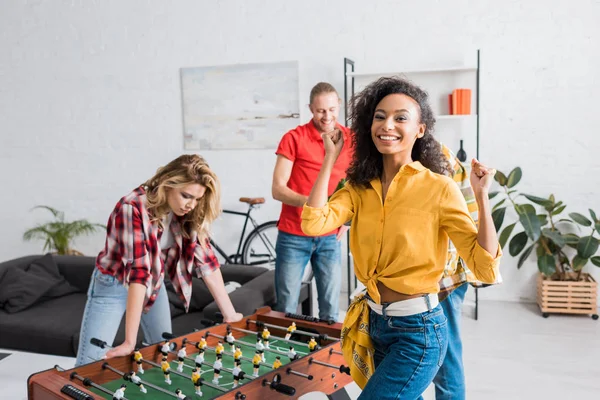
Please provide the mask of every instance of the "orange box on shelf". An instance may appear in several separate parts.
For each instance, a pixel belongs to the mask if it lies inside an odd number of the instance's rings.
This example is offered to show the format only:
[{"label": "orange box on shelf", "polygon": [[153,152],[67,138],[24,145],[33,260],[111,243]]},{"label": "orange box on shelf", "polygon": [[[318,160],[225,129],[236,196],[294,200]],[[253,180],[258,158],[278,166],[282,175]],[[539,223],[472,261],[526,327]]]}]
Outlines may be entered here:
[{"label": "orange box on shelf", "polygon": [[455,89],[451,95],[449,95],[449,106],[451,115],[466,115],[471,114],[471,97],[472,93],[471,89]]}]

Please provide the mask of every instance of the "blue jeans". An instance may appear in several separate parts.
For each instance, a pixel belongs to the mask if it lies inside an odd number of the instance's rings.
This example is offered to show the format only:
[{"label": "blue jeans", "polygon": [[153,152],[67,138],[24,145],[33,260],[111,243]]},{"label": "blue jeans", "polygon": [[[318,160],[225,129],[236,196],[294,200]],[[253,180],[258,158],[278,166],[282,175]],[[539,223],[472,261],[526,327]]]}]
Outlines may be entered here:
[{"label": "blue jeans", "polygon": [[[101,273],[98,269],[94,269],[88,291],[86,304],[80,332],[77,360],[75,366],[86,364],[102,358],[108,349],[102,349],[90,343],[90,339],[95,337],[112,345],[126,309],[128,290],[115,277]],[[163,332],[171,332],[171,318],[168,298],[164,283],[160,289],[155,302],[147,313],[142,313],[141,320],[141,325],[146,341],[153,343],[161,341]]]},{"label": "blue jeans", "polygon": [[290,234],[279,231],[276,244],[275,286],[277,298],[276,311],[296,313],[302,280],[306,266],[310,260],[316,282],[318,295],[319,315],[320,319],[337,321],[339,310],[339,300],[341,284],[341,246],[335,235],[331,235],[319,237],[308,237]]},{"label": "blue jeans", "polygon": [[409,316],[397,317],[385,317],[370,310],[369,332],[375,348],[374,357],[375,371],[360,395],[358,400],[368,400],[372,399],[381,400],[417,400],[430,384],[444,360],[447,346],[448,331],[446,318],[440,305],[433,310]]},{"label": "blue jeans", "polygon": [[447,298],[442,301],[441,305],[448,321],[449,341],[446,356],[443,363],[433,381],[435,385],[436,400],[465,400],[466,393],[464,371],[462,357],[462,344],[460,332],[460,322],[462,305],[468,288],[468,284],[464,283],[453,291]]}]

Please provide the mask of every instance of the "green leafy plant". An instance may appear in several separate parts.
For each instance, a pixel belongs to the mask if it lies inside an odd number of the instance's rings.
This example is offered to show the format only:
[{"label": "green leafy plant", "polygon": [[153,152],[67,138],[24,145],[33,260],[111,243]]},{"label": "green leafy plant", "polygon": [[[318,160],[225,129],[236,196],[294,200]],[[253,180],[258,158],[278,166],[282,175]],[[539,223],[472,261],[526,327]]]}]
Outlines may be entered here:
[{"label": "green leafy plant", "polygon": [[[553,193],[547,198],[521,193],[514,188],[522,179],[522,169],[516,166],[507,176],[498,170],[495,179],[503,190],[489,193],[490,199],[498,197],[492,211],[492,215],[496,231],[500,232],[504,221],[507,209],[513,207],[519,220],[506,226],[499,235],[499,242],[503,249],[508,242],[509,254],[514,257],[519,256],[517,267],[521,268],[526,259],[535,251],[537,258],[537,265],[540,272],[553,280],[582,280],[582,268],[589,262],[600,268],[600,256],[596,256],[600,243],[600,221],[593,210],[589,209],[590,219],[579,213],[568,213],[569,218],[561,216],[567,206],[561,201],[556,201]],[[522,232],[517,226],[523,228]],[[513,235],[514,230],[519,231]],[[579,231],[580,235],[573,231]],[[541,208],[542,212],[537,211]]]},{"label": "green leafy plant", "polygon": [[68,222],[64,220],[64,213],[51,207],[42,205],[34,207],[32,210],[37,209],[45,209],[51,212],[55,219],[54,221],[38,225],[26,231],[22,236],[25,241],[40,239],[45,241],[43,251],[48,251],[55,252],[58,254],[81,255],[83,254],[71,247],[73,239],[79,236],[92,234],[101,229],[106,229],[105,225],[91,223],[84,219]]}]

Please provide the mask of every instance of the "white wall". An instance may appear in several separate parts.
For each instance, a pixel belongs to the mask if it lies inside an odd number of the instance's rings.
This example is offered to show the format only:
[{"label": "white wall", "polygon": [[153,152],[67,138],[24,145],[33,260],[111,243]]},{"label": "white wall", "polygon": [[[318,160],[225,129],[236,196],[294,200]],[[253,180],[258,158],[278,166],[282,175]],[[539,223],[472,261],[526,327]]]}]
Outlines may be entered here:
[{"label": "white wall", "polygon": [[[311,85],[324,79],[343,90],[342,57],[354,58],[359,69],[384,71],[456,63],[475,49],[482,48],[481,159],[503,171],[520,164],[524,172],[522,190],[539,195],[554,193],[569,205],[569,211],[599,210],[600,166],[598,162],[600,85],[599,29],[600,5],[596,0],[580,0],[568,7],[564,1],[545,1],[543,7],[532,1],[312,1],[147,1],[3,1],[0,13],[0,194],[1,203],[0,260],[40,252],[41,243],[23,243],[22,231],[46,219],[42,211],[28,212],[33,205],[46,204],[64,210],[69,218],[84,218],[104,223],[118,198],[149,177],[156,168],[183,152],[179,67],[296,60],[300,63],[301,104],[307,104]],[[241,196],[266,196],[269,200],[258,216],[263,220],[277,218],[280,206],[270,198],[270,180],[275,157],[272,151],[202,151],[220,177],[224,188],[223,207],[243,209],[236,199]],[[530,262],[517,272],[516,261],[506,255],[503,265],[505,285],[480,292],[482,298],[509,300],[534,299],[535,264]],[[100,235],[77,241],[77,248],[94,255],[104,243]],[[235,220],[225,220],[215,226],[215,235],[221,242],[234,235],[225,228]],[[306,106],[300,115],[304,122],[310,117]]]}]

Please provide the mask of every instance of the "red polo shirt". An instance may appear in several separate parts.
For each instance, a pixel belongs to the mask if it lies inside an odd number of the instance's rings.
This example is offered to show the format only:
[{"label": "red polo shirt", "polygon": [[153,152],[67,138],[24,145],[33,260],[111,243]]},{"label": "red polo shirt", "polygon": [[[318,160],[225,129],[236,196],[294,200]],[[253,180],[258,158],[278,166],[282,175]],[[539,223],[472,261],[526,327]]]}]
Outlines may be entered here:
[{"label": "red polo shirt", "polygon": [[[292,172],[286,186],[297,193],[308,196],[316,180],[324,158],[325,152],[322,138],[311,120],[309,123],[300,126],[286,133],[281,140],[276,152],[277,155],[282,155],[293,162]],[[350,164],[352,156],[350,129],[337,124],[337,127],[344,133],[344,146],[334,166],[328,186],[328,196],[332,195],[341,179],[346,177],[346,171]],[[279,230],[294,235],[306,236],[301,229],[301,216],[302,208],[283,204],[278,225]],[[328,233],[322,236],[333,234],[338,230]]]}]

